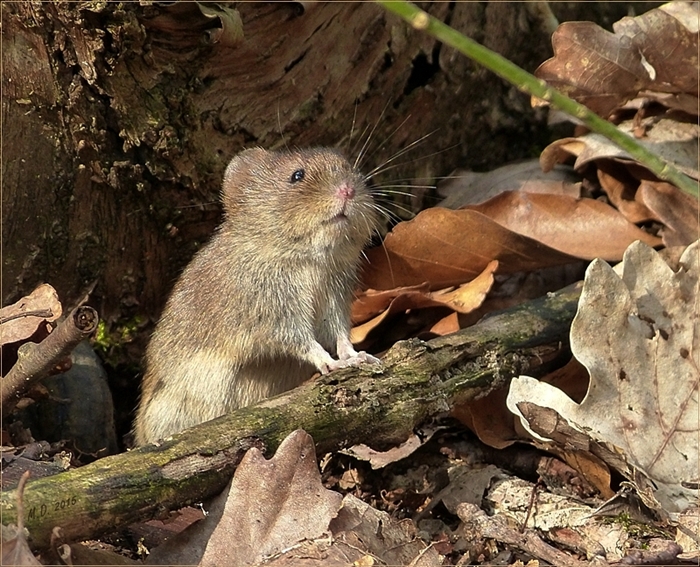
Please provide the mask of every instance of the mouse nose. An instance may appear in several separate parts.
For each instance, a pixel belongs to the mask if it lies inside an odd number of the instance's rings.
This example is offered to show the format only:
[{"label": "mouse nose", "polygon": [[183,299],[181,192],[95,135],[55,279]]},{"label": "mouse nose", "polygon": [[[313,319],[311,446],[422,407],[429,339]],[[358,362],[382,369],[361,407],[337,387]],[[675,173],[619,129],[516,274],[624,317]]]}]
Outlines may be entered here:
[{"label": "mouse nose", "polygon": [[341,198],[345,200],[349,200],[354,198],[355,194],[355,189],[353,185],[346,183],[342,183],[337,189],[336,194]]}]

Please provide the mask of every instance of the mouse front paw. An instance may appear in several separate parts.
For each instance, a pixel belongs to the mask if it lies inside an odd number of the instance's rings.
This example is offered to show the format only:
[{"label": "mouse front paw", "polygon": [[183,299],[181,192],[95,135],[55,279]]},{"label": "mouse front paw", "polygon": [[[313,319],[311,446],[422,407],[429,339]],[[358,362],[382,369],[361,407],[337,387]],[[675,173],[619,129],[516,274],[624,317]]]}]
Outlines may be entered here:
[{"label": "mouse front paw", "polygon": [[382,364],[382,360],[364,351],[361,351],[356,353],[356,356],[352,358],[357,360],[357,363],[353,365],[364,363],[371,364]]},{"label": "mouse front paw", "polygon": [[355,352],[354,355],[338,360],[334,360],[329,370],[334,370],[340,368],[355,367],[364,364],[382,364],[381,360],[363,351]]}]

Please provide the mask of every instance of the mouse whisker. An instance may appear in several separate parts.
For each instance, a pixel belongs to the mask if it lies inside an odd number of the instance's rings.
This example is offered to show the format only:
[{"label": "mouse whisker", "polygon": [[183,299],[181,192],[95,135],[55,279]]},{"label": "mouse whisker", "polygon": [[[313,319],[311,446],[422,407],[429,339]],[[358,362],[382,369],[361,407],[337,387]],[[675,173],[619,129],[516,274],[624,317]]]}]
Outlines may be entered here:
[{"label": "mouse whisker", "polygon": [[387,170],[386,166],[417,147],[424,142],[428,138],[438,131],[434,130],[426,134],[415,140],[403,148],[397,151],[394,155],[390,157],[383,163],[371,170],[366,176],[369,179]]},{"label": "mouse whisker", "polygon": [[[404,220],[394,212],[388,208],[379,203],[375,203],[374,208],[378,214],[392,224],[395,224]],[[409,209],[396,204],[397,203],[390,202],[389,205],[396,209],[401,210],[408,215],[412,217],[415,214]]]},{"label": "mouse whisker", "polygon": [[[401,217],[395,212],[391,211],[387,208],[386,210],[388,219],[395,224],[402,222],[407,219]],[[416,216],[416,213],[410,209],[394,203],[392,204],[394,209],[403,212],[407,217],[412,218]]]},{"label": "mouse whisker", "polygon": [[435,185],[411,185],[406,184],[400,185],[379,186],[375,188],[372,188],[372,194],[375,195],[385,196],[392,195],[401,195],[411,197],[416,197],[414,193],[407,191],[402,191],[393,188],[423,189],[435,189]]},{"label": "mouse whisker", "polygon": [[373,191],[372,193],[373,197],[387,201],[394,196],[402,196],[415,199],[416,195],[407,192],[395,191]]},{"label": "mouse whisker", "polygon": [[[382,150],[387,144],[400,130],[407,122],[411,117],[410,113],[393,131],[389,133],[387,137],[384,140],[378,147],[373,150],[374,152],[378,152]],[[388,161],[392,160],[396,157],[395,153],[393,157],[392,155],[386,163],[388,163]]]},{"label": "mouse whisker", "polygon": [[[387,186],[398,186],[409,187],[414,186],[417,178],[413,176],[400,178],[399,177],[387,179],[383,181],[376,181],[371,182],[371,185],[376,187]],[[405,162],[401,164],[396,164],[396,166],[405,165],[409,164],[409,162]]]},{"label": "mouse whisker", "polygon": [[175,207],[175,210],[181,210],[193,208],[199,208],[212,205],[216,205],[217,207],[215,208],[220,208],[219,206],[219,202],[217,201],[210,201],[206,202],[189,205],[185,205],[177,207]]},{"label": "mouse whisker", "polygon": [[353,166],[356,170],[359,168],[365,155],[366,151],[373,136],[376,130],[385,114],[390,102],[388,100],[378,118],[368,135],[359,152],[354,162]]},{"label": "mouse whisker", "polygon": [[[393,271],[392,265],[391,258],[385,244],[385,240],[386,239],[382,238],[378,246],[380,246],[384,252],[389,270],[390,277],[392,282],[392,286],[395,287],[395,277]],[[370,260],[365,253],[365,258],[367,262],[371,265]]]},{"label": "mouse whisker", "polygon": [[[391,165],[386,165],[390,162],[385,162],[382,166],[378,166],[370,175],[366,175],[365,178],[368,179],[382,174],[394,169],[413,163],[419,162],[441,154],[457,146],[459,144],[455,144],[447,148],[421,156],[415,159]],[[435,133],[433,132],[423,137],[424,138]],[[406,179],[399,179],[395,181],[401,181]],[[438,177],[438,181],[444,177]]]}]

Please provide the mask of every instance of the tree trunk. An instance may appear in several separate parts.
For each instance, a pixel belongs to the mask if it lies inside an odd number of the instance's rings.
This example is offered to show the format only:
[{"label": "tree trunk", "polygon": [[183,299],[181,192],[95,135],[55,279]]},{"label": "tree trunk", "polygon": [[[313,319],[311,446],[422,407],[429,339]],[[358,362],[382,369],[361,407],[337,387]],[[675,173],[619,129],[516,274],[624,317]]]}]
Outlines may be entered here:
[{"label": "tree trunk", "polygon": [[[35,547],[47,546],[53,526],[61,526],[66,541],[92,538],[140,520],[214,496],[226,485],[246,449],[254,445],[265,447],[269,456],[290,432],[301,427],[313,436],[320,454],[360,442],[381,449],[405,441],[422,422],[448,413],[459,404],[485,396],[492,391],[506,386],[512,377],[522,374],[541,376],[568,355],[568,331],[576,309],[580,285],[514,308],[462,331],[424,343],[416,339],[399,343],[385,356],[383,368],[368,367],[339,370],[271,400],[235,412],[192,429],[156,445],[151,445],[123,454],[102,459],[84,467],[28,483],[24,495],[25,522]],[[0,510],[4,522],[16,522],[16,490],[0,494]]]}]

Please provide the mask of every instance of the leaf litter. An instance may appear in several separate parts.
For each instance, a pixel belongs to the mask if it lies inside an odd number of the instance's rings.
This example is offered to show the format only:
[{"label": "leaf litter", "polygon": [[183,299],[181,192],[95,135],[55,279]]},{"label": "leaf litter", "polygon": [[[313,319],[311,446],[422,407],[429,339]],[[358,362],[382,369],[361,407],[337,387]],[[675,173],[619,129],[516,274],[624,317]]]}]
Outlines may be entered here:
[{"label": "leaf litter", "polygon": [[[651,173],[602,136],[582,131],[579,136],[556,140],[541,153],[540,166],[552,176],[533,171],[533,163],[510,164],[488,173],[456,172],[438,187],[446,197],[440,207],[460,208],[454,211],[424,210],[411,221],[400,223],[386,236],[383,247],[370,250],[362,288],[383,291],[426,284],[431,291],[467,284],[485,269],[489,260],[499,260],[496,283],[507,276],[574,264],[576,259],[602,258],[615,263],[635,239],[653,246],[689,245],[700,232],[698,205],[676,188],[655,179]],[[603,116],[609,116],[623,130],[691,176],[698,179],[697,73],[697,4],[673,2],[634,18],[623,18],[610,33],[590,22],[566,22],[560,26],[553,39],[556,56],[541,65],[537,74]],[[434,309],[423,301],[415,303],[406,297],[382,318],[368,325],[369,318],[356,319],[358,341],[364,343],[368,332],[391,321],[395,327],[404,324],[395,317],[400,311]],[[442,317],[425,318],[423,330],[408,325],[404,336],[452,332],[476,320],[443,313]],[[562,166],[573,161],[573,171]]]},{"label": "leaf litter", "polygon": [[230,486],[211,504],[208,517],[190,527],[171,543],[167,542],[150,555],[147,564],[197,564],[203,567],[211,565],[301,565],[345,565],[369,556],[388,564],[441,565],[437,552],[429,548],[416,534],[410,523],[397,521],[350,495],[344,496],[323,486],[317,464],[313,440],[307,433],[299,430],[292,433],[281,443],[274,456],[267,461],[257,449],[249,449],[238,467]]},{"label": "leaf litter", "polygon": [[[423,298],[413,303],[408,296],[474,281],[485,268],[486,257],[498,260],[494,281],[486,291],[481,304],[467,314],[454,312],[432,324],[430,332],[452,332],[476,321],[468,316],[483,312],[501,283],[520,274],[572,266],[576,258],[619,261],[636,240],[651,246],[689,246],[700,234],[698,203],[674,187],[656,179],[642,166],[598,135],[585,133],[553,143],[539,159],[543,170],[559,172],[549,181],[520,163],[485,174],[455,172],[443,185],[444,207],[463,208],[451,212],[423,211],[412,221],[401,223],[386,237],[384,249],[370,251],[370,268],[365,272],[364,286],[371,289],[360,294],[355,307],[359,313],[376,297],[396,299],[407,289],[412,290],[385,312],[357,317],[361,341],[387,321],[399,326],[398,314],[429,307]],[[558,50],[557,63],[542,70],[573,69],[571,95],[618,123],[620,127],[672,162],[691,177],[698,177],[697,87],[697,16],[695,4],[676,2],[635,18],[626,18],[615,27],[616,38],[607,37],[601,28],[590,36],[593,45],[585,46],[586,36],[564,23],[556,40],[559,48],[570,41],[569,51]],[[644,470],[662,468],[662,445],[675,446],[677,439],[666,422],[649,420],[648,430],[661,431],[658,451],[645,455],[645,444],[638,440],[635,453],[619,457],[619,446],[605,452],[571,424],[569,436],[561,435],[557,444],[536,442],[570,465],[605,498],[611,498],[611,470],[626,473],[644,501],[663,516],[675,497],[688,505],[698,493],[684,487],[698,467],[687,447],[684,456],[691,456],[683,477],[671,478],[669,486],[655,486]],[[506,392],[493,392],[494,400],[477,400],[465,415],[454,414],[491,446],[505,447],[528,435],[517,417],[512,424],[505,413]],[[580,402],[586,395],[588,372],[573,358],[568,375],[548,378]],[[609,560],[619,560],[623,549],[639,559],[644,553],[636,548],[628,531],[616,529],[611,544],[597,551]],[[614,77],[622,87],[603,83],[600,68],[623,52],[635,81]],[[601,67],[584,77],[577,65],[583,49],[588,51]],[[591,519],[584,527],[590,542],[604,537],[605,528]],[[584,180],[582,185],[558,169],[574,160],[573,168]],[[614,420],[608,427],[625,432],[623,420]],[[591,418],[608,415],[608,406],[591,412]],[[680,55],[669,48],[679,36]],[[593,547],[577,549],[590,558]],[[576,438],[577,448],[562,446]],[[660,260],[653,262],[657,269],[667,265]],[[645,562],[663,556],[650,553]],[[582,24],[580,29],[592,29],[595,24]],[[689,438],[697,434],[691,423]],[[697,420],[697,411],[686,414]],[[638,439],[647,439],[647,429]],[[591,348],[599,354],[600,344]],[[591,330],[592,339],[601,335]]]},{"label": "leaf litter", "polygon": [[55,289],[47,284],[41,284],[28,295],[13,304],[0,309],[0,347],[13,343],[27,340],[39,331],[44,331],[46,324],[56,321],[62,315],[62,307]]}]

